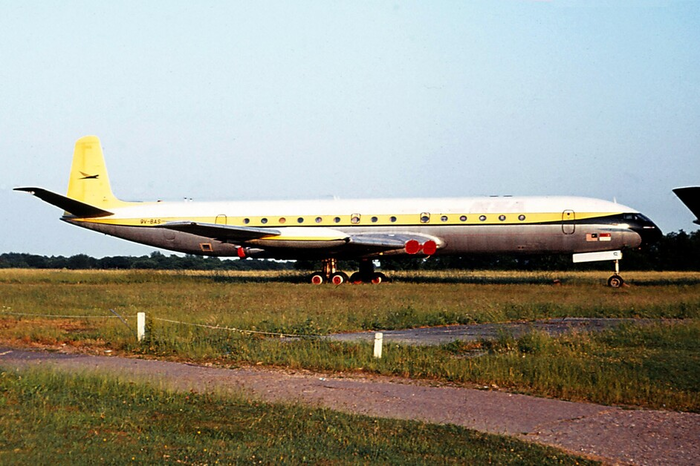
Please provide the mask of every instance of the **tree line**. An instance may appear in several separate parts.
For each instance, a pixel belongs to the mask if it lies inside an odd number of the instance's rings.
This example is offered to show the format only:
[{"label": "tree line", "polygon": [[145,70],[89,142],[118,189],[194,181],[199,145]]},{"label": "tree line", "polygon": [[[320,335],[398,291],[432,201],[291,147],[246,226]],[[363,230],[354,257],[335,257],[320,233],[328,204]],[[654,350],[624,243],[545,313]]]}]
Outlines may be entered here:
[{"label": "tree line", "polygon": [[84,254],[80,254],[68,257],[62,256],[45,256],[22,253],[10,253],[0,254],[0,268],[58,269],[85,270],[96,269],[113,270],[136,269],[167,270],[287,270],[293,269],[295,264],[269,260],[257,260],[221,259],[217,257],[190,255],[182,256],[168,255],[155,251],[149,255],[137,256],[110,256],[102,258],[95,258]]},{"label": "tree line", "polygon": [[[68,257],[60,256],[45,256],[21,253],[0,253],[0,268],[67,269],[140,269],[177,270],[320,270],[320,261],[293,261],[222,259],[215,257],[190,255],[180,256],[154,252],[149,255],[139,256],[112,256],[97,259],[83,254]],[[407,257],[389,257],[381,259],[381,267],[386,270],[429,270],[452,269],[502,270],[516,269],[529,270],[602,270],[611,268],[609,262],[599,262],[573,265],[570,254],[564,255],[529,256],[501,255],[439,256],[429,258]],[[693,271],[700,270],[700,230],[689,233],[681,231],[666,234],[660,241],[644,250],[624,251],[623,270]],[[357,268],[356,261],[340,261],[339,268],[343,270],[353,270]]]}]

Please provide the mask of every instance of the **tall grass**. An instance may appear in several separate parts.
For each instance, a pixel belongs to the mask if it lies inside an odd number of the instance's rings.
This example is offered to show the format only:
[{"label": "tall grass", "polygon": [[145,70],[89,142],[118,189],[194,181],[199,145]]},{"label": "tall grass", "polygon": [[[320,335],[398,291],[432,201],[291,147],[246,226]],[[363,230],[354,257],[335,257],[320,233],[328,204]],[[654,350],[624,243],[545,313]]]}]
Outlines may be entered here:
[{"label": "tall grass", "polygon": [[178,393],[97,376],[73,376],[45,371],[9,372],[0,370],[0,464],[144,464],[179,463],[194,464],[271,463],[416,464],[593,464],[588,461],[567,455],[560,451],[499,436],[482,434],[454,426],[443,426],[349,415],[326,410],[254,402],[237,397],[190,393]]}]

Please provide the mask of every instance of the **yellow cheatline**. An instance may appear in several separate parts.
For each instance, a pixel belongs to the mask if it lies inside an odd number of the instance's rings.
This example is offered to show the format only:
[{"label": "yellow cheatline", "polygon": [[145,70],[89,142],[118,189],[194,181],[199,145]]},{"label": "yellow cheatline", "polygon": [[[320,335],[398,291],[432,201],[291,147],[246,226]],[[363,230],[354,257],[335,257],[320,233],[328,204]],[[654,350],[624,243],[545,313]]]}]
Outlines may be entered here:
[{"label": "yellow cheatline", "polygon": [[[554,213],[468,213],[432,214],[431,221],[422,223],[418,214],[404,215],[376,215],[377,221],[372,223],[372,215],[363,216],[359,223],[352,223],[349,215],[332,215],[322,216],[321,221],[317,223],[314,216],[302,217],[305,221],[301,223],[280,222],[278,217],[267,216],[263,217],[235,217],[229,216],[227,224],[232,226],[269,227],[341,227],[360,226],[364,227],[379,226],[434,226],[457,225],[509,225],[563,222],[562,215],[559,211]],[[173,217],[151,218],[121,218],[113,217],[86,219],[75,219],[81,221],[112,225],[137,226],[158,226],[170,222],[187,221],[216,224],[216,217]],[[621,214],[619,213],[575,212],[575,221],[584,220]],[[339,223],[334,222],[335,217],[341,218]],[[461,221],[461,216],[466,216],[466,221]],[[444,222],[441,218],[443,215],[448,218]],[[392,222],[391,217],[396,217],[396,221]],[[268,219],[264,224],[261,219]],[[525,216],[521,221],[520,215]]]}]

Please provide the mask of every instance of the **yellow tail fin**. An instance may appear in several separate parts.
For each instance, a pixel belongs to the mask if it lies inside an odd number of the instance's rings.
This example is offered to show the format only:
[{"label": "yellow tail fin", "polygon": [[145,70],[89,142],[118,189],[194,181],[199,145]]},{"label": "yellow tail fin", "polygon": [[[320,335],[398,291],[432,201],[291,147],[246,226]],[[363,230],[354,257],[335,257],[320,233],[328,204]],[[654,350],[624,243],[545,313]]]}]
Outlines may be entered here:
[{"label": "yellow tail fin", "polygon": [[85,136],[76,142],[68,186],[67,197],[105,210],[112,208],[125,206],[129,204],[118,200],[112,192],[100,142],[99,138],[95,136]]}]

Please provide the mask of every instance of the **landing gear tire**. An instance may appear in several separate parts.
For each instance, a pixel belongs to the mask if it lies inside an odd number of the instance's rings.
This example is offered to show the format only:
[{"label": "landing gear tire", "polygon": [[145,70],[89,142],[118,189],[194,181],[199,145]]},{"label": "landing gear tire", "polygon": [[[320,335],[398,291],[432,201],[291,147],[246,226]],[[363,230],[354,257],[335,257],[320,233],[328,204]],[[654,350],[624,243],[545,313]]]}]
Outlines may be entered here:
[{"label": "landing gear tire", "polygon": [[609,278],[607,284],[612,288],[619,288],[623,286],[624,285],[624,281],[621,276],[615,274],[610,277]]},{"label": "landing gear tire", "polygon": [[349,279],[347,274],[343,272],[334,272],[330,277],[330,283],[331,283],[335,285],[340,285],[348,282]]},{"label": "landing gear tire", "polygon": [[309,278],[310,283],[315,285],[319,285],[323,284],[326,280],[324,274],[319,272],[314,272]]},{"label": "landing gear tire", "polygon": [[356,272],[351,275],[349,279],[350,283],[355,284],[360,284],[364,283],[377,284],[384,283],[388,282],[388,278],[382,273],[373,273],[370,275],[364,275],[359,272]]}]

